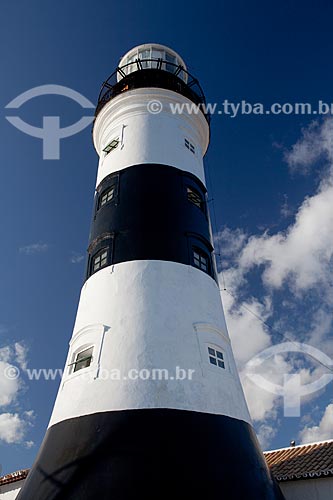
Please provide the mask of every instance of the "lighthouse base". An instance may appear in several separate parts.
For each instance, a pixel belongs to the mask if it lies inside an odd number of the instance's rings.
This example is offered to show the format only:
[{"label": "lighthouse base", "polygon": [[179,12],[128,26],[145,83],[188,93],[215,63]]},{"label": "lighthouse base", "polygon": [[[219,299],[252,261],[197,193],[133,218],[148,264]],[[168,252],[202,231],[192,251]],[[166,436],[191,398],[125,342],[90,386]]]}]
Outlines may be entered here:
[{"label": "lighthouse base", "polygon": [[122,500],[144,498],[165,499],[189,499],[280,500],[284,498],[277,484],[272,480],[252,427],[246,422],[225,416],[171,409],[142,409],[99,413],[66,420],[54,425],[48,430],[36,461],[17,500],[107,500]]}]

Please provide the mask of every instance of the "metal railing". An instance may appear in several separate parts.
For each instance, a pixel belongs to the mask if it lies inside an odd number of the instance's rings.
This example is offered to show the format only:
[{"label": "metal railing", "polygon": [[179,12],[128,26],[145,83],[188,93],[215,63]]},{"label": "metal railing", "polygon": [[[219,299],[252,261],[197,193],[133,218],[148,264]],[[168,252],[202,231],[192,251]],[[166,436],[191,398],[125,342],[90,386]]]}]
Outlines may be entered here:
[{"label": "metal railing", "polygon": [[117,68],[102,85],[96,109],[95,115],[96,117],[106,103],[116,96],[126,91],[137,88],[152,87],[164,88],[181,94],[188,98],[200,108],[209,123],[210,117],[205,108],[206,101],[204,93],[197,79],[190,74],[183,66],[161,59],[137,59]]}]

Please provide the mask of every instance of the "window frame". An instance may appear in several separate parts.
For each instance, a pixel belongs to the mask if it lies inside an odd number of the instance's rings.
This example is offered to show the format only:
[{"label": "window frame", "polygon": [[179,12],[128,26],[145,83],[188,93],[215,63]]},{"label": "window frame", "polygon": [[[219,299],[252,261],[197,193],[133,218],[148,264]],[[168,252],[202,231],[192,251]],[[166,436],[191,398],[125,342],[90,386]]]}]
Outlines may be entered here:
[{"label": "window frame", "polygon": [[223,351],[220,347],[218,349],[217,346],[207,345],[208,360],[209,360],[210,365],[212,365],[217,368],[224,369],[225,371],[226,367],[226,364],[225,355]]},{"label": "window frame", "polygon": [[[99,196],[98,201],[98,206],[97,210],[99,210],[106,205],[115,202],[115,199],[117,195],[117,187],[116,183],[114,183],[104,189]],[[106,199],[106,200],[103,204],[103,196],[104,196],[111,191],[113,192],[112,197],[111,199]]]},{"label": "window frame", "polygon": [[[118,136],[116,137],[115,137],[101,150],[105,153],[105,157],[106,156],[116,149],[117,149],[120,143],[120,137]],[[112,143],[116,143],[116,144],[112,146]]]},{"label": "window frame", "polygon": [[[67,365],[70,367],[70,374],[78,373],[80,371],[91,367],[93,363],[94,355],[94,344],[83,347],[82,347],[74,353],[73,358],[74,356],[74,361],[73,361]],[[78,360],[78,356],[86,351],[88,351],[91,350],[91,355],[85,358],[81,359]],[[89,364],[80,368],[76,369],[78,364],[88,360],[89,358]]]},{"label": "window frame", "polygon": [[[114,233],[103,233],[101,236],[92,241],[88,248],[88,257],[86,271],[86,281],[94,274],[108,266],[112,265],[113,260],[114,244]],[[107,259],[107,263],[98,269],[93,272],[93,265],[94,259],[100,252],[105,251],[106,248],[108,252]]]},{"label": "window frame", "polygon": [[[199,270],[200,270],[211,276],[212,276],[212,274],[211,255],[200,247],[193,243],[191,247],[192,254],[191,255],[191,262],[192,266]],[[202,267],[202,259],[205,259],[206,263],[204,267]],[[200,259],[196,259],[195,255],[196,253],[200,257],[198,258]],[[199,261],[197,265],[196,260]]]},{"label": "window frame", "polygon": [[196,153],[195,145],[186,137],[184,139],[184,144],[187,149],[193,154],[195,155]]},{"label": "window frame", "polygon": [[[91,257],[90,270],[90,276],[94,274],[100,270],[108,266],[110,258],[110,248],[107,246],[105,246],[96,251]],[[100,265],[96,270],[95,267],[95,261],[99,256],[100,258]],[[102,255],[106,252],[106,258],[102,259]],[[102,265],[102,260],[104,260],[105,260],[105,264]]]},{"label": "window frame", "polygon": [[[206,214],[205,205],[205,200],[202,194],[190,184],[186,184],[186,192],[187,200],[192,204],[198,208],[204,213]],[[200,202],[199,204],[194,201],[193,197],[197,197]],[[193,195],[195,196],[191,196],[191,192]]]},{"label": "window frame", "polygon": [[[218,283],[213,257],[214,248],[210,242],[210,241],[203,237],[199,234],[195,233],[187,233],[188,245],[188,264],[195,269],[203,272],[215,280],[216,283]],[[203,270],[194,263],[194,251],[195,249],[208,258],[208,267],[207,271]]]},{"label": "window frame", "polygon": [[[102,182],[98,185],[96,189],[95,200],[95,207],[94,212],[96,217],[99,210],[107,206],[112,205],[119,205],[119,173],[112,173],[102,180]],[[114,189],[114,193],[113,198],[102,205],[101,202],[103,195],[112,188]]]}]

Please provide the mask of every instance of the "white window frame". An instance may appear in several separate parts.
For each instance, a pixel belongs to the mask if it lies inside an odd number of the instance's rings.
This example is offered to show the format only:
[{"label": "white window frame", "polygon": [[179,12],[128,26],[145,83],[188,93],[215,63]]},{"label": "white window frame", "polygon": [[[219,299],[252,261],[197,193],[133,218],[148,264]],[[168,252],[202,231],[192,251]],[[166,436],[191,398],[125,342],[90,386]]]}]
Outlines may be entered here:
[{"label": "white window frame", "polygon": [[[93,361],[94,355],[94,345],[87,345],[89,346],[84,346],[76,352],[73,354],[74,359],[70,364],[69,362],[70,369],[70,373],[75,373],[88,369],[91,365]],[[92,349],[91,355],[89,359],[90,359],[90,362],[88,366],[83,367],[76,370],[76,365],[83,361],[84,357],[82,360],[78,360],[78,356],[82,353],[91,349]]]},{"label": "white window frame", "polygon": [[[69,353],[67,358],[65,375],[63,378],[63,383],[61,388],[63,388],[65,384],[77,377],[83,376],[88,376],[93,380],[99,377],[102,349],[103,349],[105,334],[111,330],[109,326],[101,324],[92,324],[81,329],[74,333],[70,343]],[[81,370],[74,372],[72,368],[72,363],[75,361],[77,354],[85,350],[90,347],[93,347],[93,355],[91,363],[89,366]]]},{"label": "white window frame", "polygon": [[[111,201],[115,198],[116,187],[115,183],[108,188],[103,191],[100,198],[99,208],[101,208]],[[113,196],[109,197],[109,196],[111,192]],[[103,201],[103,200],[106,195],[105,201]]]},{"label": "white window frame", "polygon": [[[197,337],[200,352],[202,372],[205,375],[209,377],[216,377],[222,376],[229,377],[233,376],[238,377],[236,366],[230,363],[228,353],[231,352],[231,344],[227,332],[209,323],[194,323],[193,327]],[[225,367],[223,369],[210,363],[208,351],[208,347],[223,353]]]},{"label": "white window frame", "polygon": [[[222,348],[218,347],[215,345],[207,345],[207,353],[209,360],[210,364],[216,368],[225,369],[225,354]],[[212,360],[216,361],[216,363],[213,363]]]},{"label": "white window frame", "polygon": [[[101,249],[92,256],[91,271],[91,275],[95,274],[97,272],[105,267],[107,267],[108,263],[109,251],[109,247],[104,247]],[[99,259],[99,265],[96,269],[96,260]]]},{"label": "white window frame", "polygon": [[203,250],[202,252],[200,248],[194,246],[192,247],[193,259],[193,264],[195,268],[199,269],[208,274],[210,274],[210,270],[209,265],[210,264],[209,260],[209,256]]},{"label": "white window frame", "polygon": [[117,149],[120,143],[120,137],[118,136],[116,137],[115,137],[101,150],[105,153],[105,157],[106,156],[112,152],[116,149]]}]

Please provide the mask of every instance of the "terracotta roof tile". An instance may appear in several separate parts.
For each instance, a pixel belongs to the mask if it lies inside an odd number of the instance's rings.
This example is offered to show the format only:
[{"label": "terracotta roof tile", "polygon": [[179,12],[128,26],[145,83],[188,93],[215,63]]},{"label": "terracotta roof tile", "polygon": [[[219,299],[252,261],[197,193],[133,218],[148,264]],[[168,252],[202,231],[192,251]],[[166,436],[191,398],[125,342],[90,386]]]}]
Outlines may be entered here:
[{"label": "terracotta roof tile", "polygon": [[23,469],[0,477],[0,486],[7,484],[16,482],[26,478],[28,474],[29,470],[30,469]]},{"label": "terracotta roof tile", "polygon": [[333,440],[324,442],[298,446],[264,452],[265,459],[272,473],[278,481],[284,481],[302,479],[308,479],[329,476],[333,476]]}]

